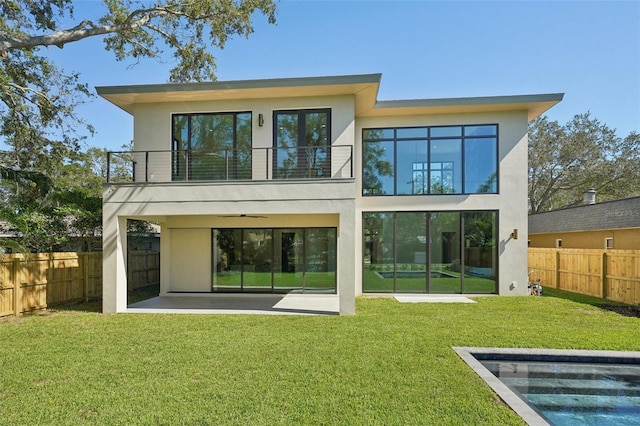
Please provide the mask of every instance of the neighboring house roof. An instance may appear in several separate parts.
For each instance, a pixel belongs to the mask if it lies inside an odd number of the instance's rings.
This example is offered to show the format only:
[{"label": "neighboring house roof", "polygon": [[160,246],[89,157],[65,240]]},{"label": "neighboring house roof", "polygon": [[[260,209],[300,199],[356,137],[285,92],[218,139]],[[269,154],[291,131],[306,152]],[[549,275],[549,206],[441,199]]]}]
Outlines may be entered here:
[{"label": "neighboring house roof", "polygon": [[192,83],[178,83],[96,87],[97,93],[101,96],[127,112],[132,113],[134,105],[141,103],[186,102],[213,100],[276,98],[353,95],[355,99],[355,115],[359,117],[373,117],[377,116],[510,111],[520,110],[528,112],[528,121],[532,120],[562,100],[563,93],[525,95],[430,99],[418,99],[395,101],[376,101],[381,79],[381,74],[356,75],[270,79]]},{"label": "neighboring house roof", "polygon": [[640,197],[630,198],[568,208],[535,214],[529,216],[529,234],[557,233],[566,232],[631,228],[640,228]]}]

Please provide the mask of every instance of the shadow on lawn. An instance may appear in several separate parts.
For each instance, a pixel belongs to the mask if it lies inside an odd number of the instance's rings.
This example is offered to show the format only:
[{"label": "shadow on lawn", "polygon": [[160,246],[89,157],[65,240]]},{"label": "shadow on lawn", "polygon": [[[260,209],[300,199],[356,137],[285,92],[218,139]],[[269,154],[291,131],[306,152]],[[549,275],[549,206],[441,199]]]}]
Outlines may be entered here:
[{"label": "shadow on lawn", "polygon": [[551,288],[544,287],[543,297],[555,297],[573,301],[577,303],[588,304],[601,309],[615,312],[623,316],[640,318],[640,307],[636,305],[630,305],[619,302],[612,301],[591,296],[568,292]]},{"label": "shadow on lawn", "polygon": [[[46,310],[51,312],[60,311],[72,311],[85,312],[102,313],[102,299],[98,299],[96,300],[92,300],[88,302],[79,302],[55,306]],[[152,298],[158,296],[159,292],[159,285],[153,285],[129,291],[127,297],[127,303],[131,304]]]}]

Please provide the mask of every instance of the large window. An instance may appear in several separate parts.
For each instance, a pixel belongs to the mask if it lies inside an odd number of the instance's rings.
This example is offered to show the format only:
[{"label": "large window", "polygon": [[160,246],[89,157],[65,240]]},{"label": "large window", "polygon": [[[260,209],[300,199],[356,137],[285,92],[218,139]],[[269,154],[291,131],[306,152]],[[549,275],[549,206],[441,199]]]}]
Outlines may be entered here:
[{"label": "large window", "polygon": [[251,179],[252,117],[251,112],[234,112],[232,113],[176,114],[172,115],[172,174],[173,180],[226,180]]},{"label": "large window", "polygon": [[498,135],[497,124],[485,125],[370,129],[363,130],[363,196],[384,195],[459,194],[490,193],[497,193],[498,183],[497,157]]},{"label": "large window", "polygon": [[213,263],[212,290],[216,292],[224,291],[275,292],[319,292],[336,293],[336,249],[337,239],[336,228],[266,228],[264,229],[213,229],[212,234],[213,243],[212,247]]},{"label": "large window", "polygon": [[497,293],[497,262],[496,229],[497,213],[493,211],[451,212],[363,212],[363,292],[481,293]]},{"label": "large window", "polygon": [[331,126],[329,108],[319,110],[281,111],[274,112],[274,176],[279,179],[304,178],[328,178],[331,172],[330,145],[331,136],[330,131]]}]

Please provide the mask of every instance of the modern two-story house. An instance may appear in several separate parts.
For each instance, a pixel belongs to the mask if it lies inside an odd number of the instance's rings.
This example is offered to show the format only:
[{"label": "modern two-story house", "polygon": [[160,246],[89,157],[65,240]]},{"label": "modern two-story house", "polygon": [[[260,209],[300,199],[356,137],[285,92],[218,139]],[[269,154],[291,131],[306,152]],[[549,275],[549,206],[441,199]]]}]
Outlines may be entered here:
[{"label": "modern two-story house", "polygon": [[[161,225],[161,296],[190,293],[198,297],[209,297],[218,293],[293,292],[312,295],[336,294],[342,314],[354,314],[356,295],[374,293],[441,293],[523,295],[527,293],[527,123],[563,99],[561,94],[386,101],[377,101],[381,74],[220,82],[98,87],[98,94],[134,117],[134,151],[109,154],[110,174],[103,194],[104,312],[127,311],[126,220],[144,219]],[[131,173],[121,173],[124,165],[131,165]]]}]

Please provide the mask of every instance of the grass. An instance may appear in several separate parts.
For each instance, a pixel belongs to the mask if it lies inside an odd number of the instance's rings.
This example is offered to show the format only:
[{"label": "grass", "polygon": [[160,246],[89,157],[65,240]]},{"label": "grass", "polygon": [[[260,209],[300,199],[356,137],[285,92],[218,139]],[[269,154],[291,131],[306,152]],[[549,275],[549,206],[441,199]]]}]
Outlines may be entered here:
[{"label": "grass", "polygon": [[357,316],[166,315],[102,314],[90,311],[97,305],[80,305],[18,318],[0,319],[0,424],[255,424],[350,424],[382,425],[405,424],[524,424],[453,352],[450,346],[480,346],[640,350],[640,319],[621,316],[594,306],[598,302],[553,291],[554,297],[480,297],[477,304],[402,304],[387,298],[357,299]]}]

